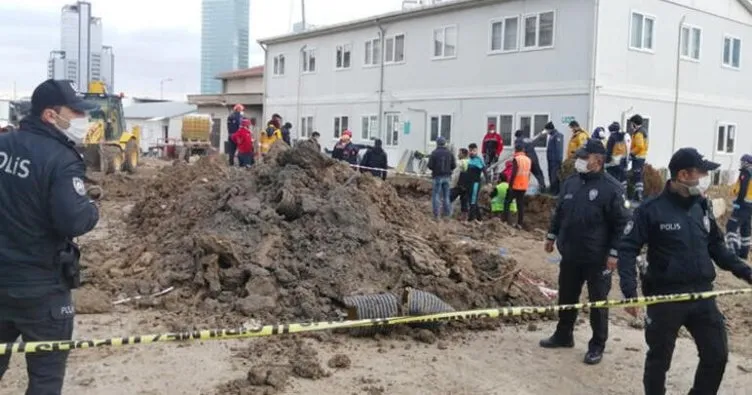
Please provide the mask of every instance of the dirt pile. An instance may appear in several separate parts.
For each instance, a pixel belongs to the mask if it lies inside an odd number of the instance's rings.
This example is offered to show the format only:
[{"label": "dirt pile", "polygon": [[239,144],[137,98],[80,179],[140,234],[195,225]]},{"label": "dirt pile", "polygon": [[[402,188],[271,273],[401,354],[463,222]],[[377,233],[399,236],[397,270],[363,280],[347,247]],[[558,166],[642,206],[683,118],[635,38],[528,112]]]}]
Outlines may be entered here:
[{"label": "dirt pile", "polygon": [[182,317],[180,330],[202,325],[238,325],[252,318],[266,323],[340,318],[343,313],[343,296],[387,292],[399,294],[406,286],[434,293],[457,309],[546,302],[536,289],[522,285],[512,288],[517,262],[500,254],[495,246],[478,241],[464,242],[435,223],[416,203],[400,198],[395,189],[378,179],[355,172],[347,166],[306,148],[286,149],[276,144],[266,160],[250,170],[228,168],[216,158],[203,158],[194,164],[177,163],[164,169],[143,188],[145,194],[134,206],[129,217],[131,236],[136,240],[103,265],[92,266],[89,281],[114,293],[148,294],[173,286],[177,290],[154,302]]},{"label": "dirt pile", "polygon": [[[649,164],[645,164],[643,171],[644,192],[644,196],[647,197],[657,196],[662,191],[666,181],[659,170]],[[559,172],[560,180],[565,180],[576,172],[574,168],[574,163],[575,159],[566,159],[563,163]],[[631,197],[632,186],[630,181],[628,189]],[[631,170],[627,176],[627,180],[631,180]]]}]

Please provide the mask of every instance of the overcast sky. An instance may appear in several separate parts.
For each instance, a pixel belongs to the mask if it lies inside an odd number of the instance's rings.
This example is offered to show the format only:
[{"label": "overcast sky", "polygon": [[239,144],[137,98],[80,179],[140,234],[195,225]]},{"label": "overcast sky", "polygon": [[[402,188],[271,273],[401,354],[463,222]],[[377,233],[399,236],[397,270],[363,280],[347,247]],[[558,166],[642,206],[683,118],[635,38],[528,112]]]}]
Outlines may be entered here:
[{"label": "overcast sky", "polygon": [[[171,77],[173,81],[165,83],[165,98],[184,100],[186,94],[199,92],[201,0],[91,0],[93,16],[101,17],[103,22],[103,44],[112,46],[115,54],[115,88],[129,96],[159,97],[160,80]],[[76,2],[63,0],[28,0],[22,1],[0,0],[0,38],[0,53],[4,57],[0,64],[0,97],[11,97],[15,87],[18,97],[29,95],[35,86],[47,77],[47,62],[50,51],[60,47],[60,10],[63,5]],[[256,39],[287,33],[290,29],[290,22],[300,21],[300,0],[250,0],[251,66],[263,63],[263,52],[256,43]],[[318,25],[332,24],[400,9],[402,0],[306,0],[307,23]]]}]

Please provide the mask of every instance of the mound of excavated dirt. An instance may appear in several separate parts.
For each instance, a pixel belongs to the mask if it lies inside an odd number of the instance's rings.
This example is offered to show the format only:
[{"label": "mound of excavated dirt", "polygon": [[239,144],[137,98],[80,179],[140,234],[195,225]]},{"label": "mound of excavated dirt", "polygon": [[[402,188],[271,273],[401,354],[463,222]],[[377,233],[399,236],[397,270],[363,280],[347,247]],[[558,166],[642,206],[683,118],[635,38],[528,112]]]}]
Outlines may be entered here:
[{"label": "mound of excavated dirt", "polygon": [[441,229],[416,203],[400,198],[392,187],[378,179],[352,171],[348,166],[305,148],[286,149],[281,145],[275,145],[265,160],[249,170],[226,167],[219,159],[207,157],[191,165],[179,162],[164,169],[143,187],[144,195],[133,208],[128,219],[133,243],[107,265],[91,265],[90,282],[100,287],[128,295],[153,293],[174,285],[177,290],[155,301],[169,310],[192,319],[182,319],[183,330],[196,325],[238,325],[250,317],[264,322],[335,319],[343,314],[343,296],[387,292],[400,293],[405,286],[434,293],[457,309],[546,302],[537,290],[519,285],[510,293],[516,267],[514,259],[500,256],[496,246],[479,242],[467,243]]},{"label": "mound of excavated dirt", "polygon": [[[662,176],[659,170],[655,169],[652,165],[646,163],[643,169],[644,195],[646,197],[650,197],[659,195],[663,189],[666,181]],[[564,161],[560,170],[559,173],[560,180],[564,180],[572,175],[576,173],[574,166],[574,159],[569,159]],[[631,170],[628,175],[628,180],[631,180]],[[630,183],[630,192],[632,187],[631,182]]]}]

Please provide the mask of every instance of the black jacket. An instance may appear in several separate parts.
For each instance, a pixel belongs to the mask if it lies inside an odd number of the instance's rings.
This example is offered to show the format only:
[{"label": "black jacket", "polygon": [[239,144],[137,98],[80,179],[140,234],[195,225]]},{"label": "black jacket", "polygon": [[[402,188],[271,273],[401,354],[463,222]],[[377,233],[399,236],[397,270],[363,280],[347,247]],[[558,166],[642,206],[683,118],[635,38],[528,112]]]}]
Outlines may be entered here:
[{"label": "black jacket", "polygon": [[385,180],[387,174],[386,170],[388,167],[388,160],[386,152],[380,147],[372,147],[367,150],[360,163],[361,166],[370,167],[368,168],[385,169],[383,170],[361,169],[361,172],[369,172],[376,177],[379,177]]},{"label": "black jacket", "polygon": [[72,238],[82,235],[94,228],[99,218],[98,209],[89,199],[84,186],[85,164],[81,157],[74,149],[74,143],[57,130],[45,124],[37,118],[27,118],[22,121],[19,131],[0,135],[0,248],[0,289],[54,286],[60,286],[62,270],[56,261],[58,254]]},{"label": "black jacket", "polygon": [[445,147],[437,147],[430,155],[427,166],[432,172],[432,177],[450,177],[456,167],[456,160],[454,155]]},{"label": "black jacket", "polygon": [[358,154],[360,147],[356,145],[351,142],[345,144],[338,142],[332,151],[332,158],[344,161],[352,165],[356,165],[358,162]]},{"label": "black jacket", "polygon": [[637,282],[636,259],[645,244],[648,248],[647,253],[648,268],[643,278],[643,294],[648,295],[709,291],[716,276],[713,261],[721,268],[732,272],[736,276],[749,281],[751,269],[725,246],[724,237],[717,224],[709,201],[703,198],[686,198],[670,191],[667,185],[662,194],[641,204],[636,210],[633,218],[624,229],[624,235],[619,248],[619,272],[621,289],[625,297],[637,297]]},{"label": "black jacket", "polygon": [[242,115],[238,112],[233,112],[227,117],[228,137],[228,141],[232,141],[231,136],[240,128],[242,119]]},{"label": "black jacket", "polygon": [[556,241],[563,260],[590,265],[605,266],[608,255],[616,257],[619,239],[629,219],[629,213],[625,205],[625,191],[618,181],[604,172],[576,174],[564,181],[559,195],[547,238]]},{"label": "black jacket", "polygon": [[539,159],[536,151],[534,146],[535,140],[530,139],[521,137],[517,137],[515,140],[514,145],[523,144],[525,154],[531,159],[531,164],[539,164]]}]

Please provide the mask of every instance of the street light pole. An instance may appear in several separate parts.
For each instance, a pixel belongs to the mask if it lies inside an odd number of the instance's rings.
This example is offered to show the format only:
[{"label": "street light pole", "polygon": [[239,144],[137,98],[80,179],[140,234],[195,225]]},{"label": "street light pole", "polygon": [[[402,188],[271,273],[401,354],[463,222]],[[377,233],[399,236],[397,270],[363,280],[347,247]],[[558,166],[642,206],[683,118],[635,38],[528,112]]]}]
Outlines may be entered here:
[{"label": "street light pole", "polygon": [[163,90],[165,81],[166,82],[170,82],[173,80],[170,78],[167,78],[160,80],[160,100],[164,100]]}]

